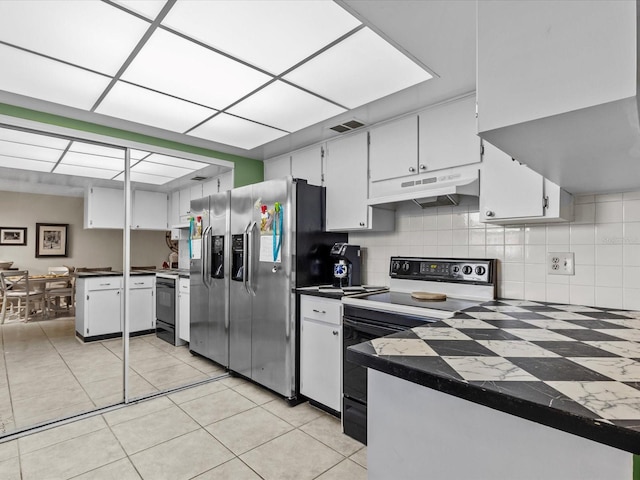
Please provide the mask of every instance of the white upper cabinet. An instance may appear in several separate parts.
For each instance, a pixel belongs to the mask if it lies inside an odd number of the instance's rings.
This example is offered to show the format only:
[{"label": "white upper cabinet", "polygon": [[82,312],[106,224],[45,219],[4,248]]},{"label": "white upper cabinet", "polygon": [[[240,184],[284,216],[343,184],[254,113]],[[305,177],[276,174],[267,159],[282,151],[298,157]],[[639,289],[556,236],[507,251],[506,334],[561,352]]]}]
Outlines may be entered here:
[{"label": "white upper cabinet", "polygon": [[476,133],[475,94],[464,98],[443,104],[419,113],[419,171],[432,171],[480,162],[481,140]]},{"label": "white upper cabinet", "polygon": [[132,219],[131,229],[150,230],[167,230],[169,226],[167,215],[167,205],[170,197],[165,193],[136,190],[133,192]]},{"label": "white upper cabinet", "polygon": [[281,178],[291,175],[291,157],[288,153],[287,155],[264,160],[264,180],[270,180],[274,179]]},{"label": "white upper cabinet", "polygon": [[395,211],[374,208],[367,205],[368,184],[368,164],[367,151],[368,135],[366,131],[355,134],[329,141],[326,145],[325,170],[326,202],[326,230],[331,231],[368,230],[392,230],[394,226]]},{"label": "white upper cabinet", "polygon": [[373,182],[416,174],[425,169],[418,164],[418,117],[414,115],[386,123],[370,130],[370,150],[369,155],[370,179]]},{"label": "white upper cabinet", "polygon": [[178,214],[179,224],[188,223],[188,219],[190,210],[191,194],[191,187],[181,189],[178,193],[179,197],[179,210]]},{"label": "white upper cabinet", "polygon": [[492,145],[485,142],[481,174],[479,202],[481,221],[488,223],[508,224],[513,223],[528,223],[562,221],[570,221],[573,217],[573,199],[569,194],[537,173],[512,158]]},{"label": "white upper cabinet", "polygon": [[85,193],[84,210],[84,228],[124,229],[124,191],[120,189],[114,189],[99,187],[89,187]]},{"label": "white upper cabinet", "polygon": [[317,145],[291,153],[291,175],[295,178],[306,179],[309,184],[322,186],[322,171],[323,149],[323,145]]}]

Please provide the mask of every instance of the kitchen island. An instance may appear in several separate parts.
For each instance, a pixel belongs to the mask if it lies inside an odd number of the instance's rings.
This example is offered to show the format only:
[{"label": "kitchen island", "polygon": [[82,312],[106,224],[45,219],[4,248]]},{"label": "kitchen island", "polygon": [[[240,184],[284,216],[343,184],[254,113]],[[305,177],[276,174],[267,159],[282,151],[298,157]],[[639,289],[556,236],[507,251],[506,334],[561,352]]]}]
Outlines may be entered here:
[{"label": "kitchen island", "polygon": [[500,479],[632,479],[634,454],[640,454],[640,312],[523,301],[500,300],[464,310],[451,318],[348,348],[347,358],[368,368],[369,431],[368,438],[369,478]]}]

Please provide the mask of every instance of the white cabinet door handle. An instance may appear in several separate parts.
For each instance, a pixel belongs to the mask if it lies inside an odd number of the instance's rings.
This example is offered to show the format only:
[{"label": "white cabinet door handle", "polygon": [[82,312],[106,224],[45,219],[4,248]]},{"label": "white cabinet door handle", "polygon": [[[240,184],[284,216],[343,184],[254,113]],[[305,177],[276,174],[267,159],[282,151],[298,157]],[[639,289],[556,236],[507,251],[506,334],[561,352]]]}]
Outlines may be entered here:
[{"label": "white cabinet door handle", "polygon": [[485,212],[485,216],[488,217],[493,217],[495,216],[495,212],[490,210],[488,210]]},{"label": "white cabinet door handle", "polygon": [[326,311],[321,310],[313,309],[313,312],[317,313],[326,314]]},{"label": "white cabinet door handle", "polygon": [[110,283],[102,283],[98,285],[102,286],[108,286],[112,284]]},{"label": "white cabinet door handle", "polygon": [[415,167],[409,167],[408,171],[409,169],[409,173],[410,172],[412,173],[416,171]]},{"label": "white cabinet door handle", "polygon": [[427,168],[428,167],[424,164],[420,164],[419,168],[421,169],[419,170],[426,170]]},{"label": "white cabinet door handle", "polygon": [[334,330],[333,329],[332,333],[335,337],[336,336],[340,333],[338,331]]}]

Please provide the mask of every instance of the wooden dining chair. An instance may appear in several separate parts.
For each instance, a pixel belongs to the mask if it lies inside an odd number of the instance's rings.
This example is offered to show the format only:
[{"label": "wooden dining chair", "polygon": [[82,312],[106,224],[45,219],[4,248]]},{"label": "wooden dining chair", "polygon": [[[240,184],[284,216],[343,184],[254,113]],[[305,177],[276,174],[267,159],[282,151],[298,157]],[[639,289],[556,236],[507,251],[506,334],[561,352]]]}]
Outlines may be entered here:
[{"label": "wooden dining chair", "polygon": [[17,301],[18,318],[20,318],[20,311],[24,309],[24,321],[27,322],[31,311],[32,304],[37,301],[42,301],[44,304],[44,290],[37,290],[32,287],[29,282],[29,274],[27,270],[21,271],[0,271],[0,289],[2,296],[2,306],[0,324],[4,324],[6,317],[8,303]]},{"label": "wooden dining chair", "polygon": [[[50,313],[60,311],[61,307],[61,299],[65,297],[65,304],[67,312],[74,306],[75,294],[75,278],[71,277],[59,280],[55,279],[47,283],[44,291],[45,295],[45,308],[46,316],[49,317]],[[48,273],[58,275],[68,275],[71,273],[68,267],[62,266],[60,267],[48,267]]]}]

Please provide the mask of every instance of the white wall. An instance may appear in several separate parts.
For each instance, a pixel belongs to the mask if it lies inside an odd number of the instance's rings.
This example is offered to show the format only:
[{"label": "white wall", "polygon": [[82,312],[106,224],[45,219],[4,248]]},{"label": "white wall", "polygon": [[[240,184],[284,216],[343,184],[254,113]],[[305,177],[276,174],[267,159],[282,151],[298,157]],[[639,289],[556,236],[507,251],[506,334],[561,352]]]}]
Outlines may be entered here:
[{"label": "white wall", "polygon": [[[27,227],[27,246],[0,246],[0,259],[14,261],[14,267],[29,270],[34,273],[45,273],[49,266],[68,265],[78,267],[99,267],[110,266],[115,270],[122,270],[122,230],[83,229],[83,198],[32,194],[0,191],[0,227]],[[154,265],[160,268],[163,261],[167,260],[170,251],[165,242],[165,232],[149,231],[131,231],[131,265]],[[69,224],[68,237],[69,257],[35,258],[36,223],[52,223]]]},{"label": "white wall", "polygon": [[[465,206],[432,208],[423,210],[408,204],[396,211],[396,232],[349,234],[349,242],[364,247],[364,283],[388,285],[389,256],[393,255],[418,256],[495,258],[499,260],[498,276],[500,297],[640,310],[640,191],[636,192],[601,195],[576,196],[575,220],[569,223],[510,226],[496,226],[480,223],[477,201]],[[546,274],[546,252],[567,252],[575,252],[575,276],[559,276]]]}]

